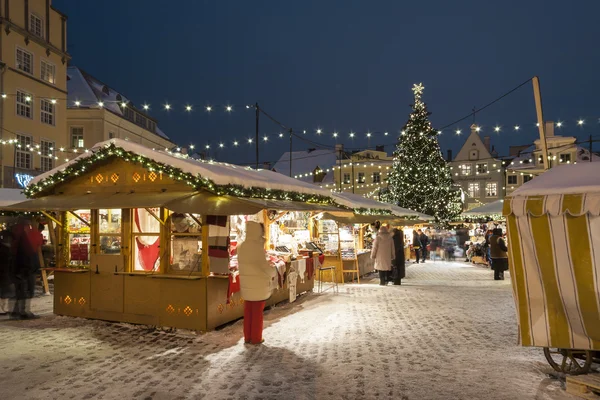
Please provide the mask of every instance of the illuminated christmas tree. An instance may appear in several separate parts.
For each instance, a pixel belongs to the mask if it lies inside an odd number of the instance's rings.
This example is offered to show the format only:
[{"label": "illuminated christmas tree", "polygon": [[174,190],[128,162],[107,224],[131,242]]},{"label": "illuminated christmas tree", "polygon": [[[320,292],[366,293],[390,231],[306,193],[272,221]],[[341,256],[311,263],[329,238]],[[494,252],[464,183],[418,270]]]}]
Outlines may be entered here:
[{"label": "illuminated christmas tree", "polygon": [[422,84],[414,84],[413,89],[415,100],[410,118],[404,127],[399,138],[394,155],[393,165],[388,180],[388,190],[385,196],[385,201],[413,210],[434,216],[438,222],[447,222],[460,213],[462,208],[460,197],[460,192],[453,188],[450,169],[443,158],[437,138],[438,132],[432,127],[426,105],[421,100],[424,88]]}]

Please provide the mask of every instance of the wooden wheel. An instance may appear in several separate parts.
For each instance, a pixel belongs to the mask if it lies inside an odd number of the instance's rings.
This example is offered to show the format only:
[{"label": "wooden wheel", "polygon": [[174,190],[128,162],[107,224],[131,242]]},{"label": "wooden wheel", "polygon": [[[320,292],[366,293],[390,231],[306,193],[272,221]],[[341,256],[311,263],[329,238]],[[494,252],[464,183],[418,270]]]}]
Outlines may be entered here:
[{"label": "wooden wheel", "polygon": [[543,351],[548,362],[555,371],[570,375],[579,375],[589,373],[593,359],[591,351],[589,350],[563,349],[551,348],[545,347]]}]

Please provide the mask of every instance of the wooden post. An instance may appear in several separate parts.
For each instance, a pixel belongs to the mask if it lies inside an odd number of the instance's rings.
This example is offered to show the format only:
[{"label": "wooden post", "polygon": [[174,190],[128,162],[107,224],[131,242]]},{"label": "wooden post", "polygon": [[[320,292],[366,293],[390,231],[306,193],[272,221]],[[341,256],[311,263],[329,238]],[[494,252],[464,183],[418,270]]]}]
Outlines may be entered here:
[{"label": "wooden post", "polygon": [[544,170],[548,169],[549,162],[546,138],[545,131],[545,124],[543,118],[543,114],[541,94],[539,79],[536,75],[532,79],[534,95],[535,100],[538,125],[540,137],[540,141],[542,149],[542,154],[543,160]]},{"label": "wooden post", "polygon": [[202,252],[201,256],[202,264],[202,275],[206,277],[210,275],[209,254],[209,226],[207,222],[207,216],[204,214],[202,214],[202,229],[201,233],[202,237]]}]

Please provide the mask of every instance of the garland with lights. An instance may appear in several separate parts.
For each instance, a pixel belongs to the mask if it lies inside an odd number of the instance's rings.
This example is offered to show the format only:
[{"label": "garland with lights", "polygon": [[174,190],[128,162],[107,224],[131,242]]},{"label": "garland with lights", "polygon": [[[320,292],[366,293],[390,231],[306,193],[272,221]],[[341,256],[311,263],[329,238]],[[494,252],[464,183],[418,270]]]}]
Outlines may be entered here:
[{"label": "garland with lights", "polygon": [[385,201],[413,210],[435,216],[437,223],[446,223],[451,220],[462,211],[462,206],[458,192],[452,189],[452,182],[450,170],[443,157],[437,139],[439,132],[432,127],[426,105],[422,102],[421,98],[424,88],[422,84],[415,84],[413,88],[415,103],[412,107],[413,111],[403,129],[394,152],[393,166],[388,179],[389,189],[383,196]]},{"label": "garland with lights", "polygon": [[112,143],[94,152],[91,156],[81,158],[72,164],[35,184],[29,185],[25,190],[26,196],[31,197],[38,195],[57,183],[61,183],[80,175],[85,172],[88,167],[101,160],[116,156],[128,162],[132,162],[142,165],[152,171],[157,171],[167,175],[172,179],[185,182],[196,190],[203,189],[219,195],[229,195],[241,197],[293,201],[331,205],[335,204],[334,200],[327,196],[315,194],[307,194],[290,191],[251,187],[247,188],[240,185],[229,184],[225,185],[218,185],[208,178],[187,173],[176,167],[164,164],[123,149]]}]

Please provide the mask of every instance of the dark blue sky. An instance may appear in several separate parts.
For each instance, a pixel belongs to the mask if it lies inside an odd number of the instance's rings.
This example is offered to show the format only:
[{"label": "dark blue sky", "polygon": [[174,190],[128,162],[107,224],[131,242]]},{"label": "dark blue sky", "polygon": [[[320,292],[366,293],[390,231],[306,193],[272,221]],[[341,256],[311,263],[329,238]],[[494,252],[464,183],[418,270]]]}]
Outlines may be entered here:
[{"label": "dark blue sky", "polygon": [[[413,2],[395,1],[209,1],[113,0],[94,1],[54,0],[54,6],[69,16],[68,39],[72,62],[132,99],[138,107],[147,102],[163,130],[180,145],[215,146],[254,136],[254,114],[242,105],[255,102],[285,124],[297,130],[307,129],[310,140],[334,145],[333,131],[339,131],[339,142],[352,147],[367,146],[366,131],[392,132],[388,138],[376,133],[369,144],[391,144],[410,113],[412,83],[424,82],[424,97],[437,129],[486,104],[536,74],[541,79],[545,119],[567,121],[559,133],[585,138],[598,132],[600,113],[598,105],[600,58],[599,1],[454,1],[440,0]],[[508,153],[508,145],[530,143],[537,135],[533,95],[530,83],[476,116],[502,156]],[[271,135],[268,143],[261,143],[261,161],[274,161],[289,148],[289,141],[276,138],[279,128],[262,117],[261,132]],[[459,151],[471,120],[445,130],[440,139],[441,148]],[[210,154],[222,160],[239,163],[254,162],[254,150],[247,144]],[[199,108],[207,104],[222,106],[209,115]],[[236,110],[229,115],[221,109],[226,104],[233,104]],[[183,109],[186,103],[195,104],[195,111],[188,115]],[[307,143],[295,140],[294,150],[310,147]],[[161,106],[167,101],[175,108],[166,113]],[[575,125],[578,118],[587,120],[583,128]],[[492,131],[496,124],[503,126],[499,135]],[[318,126],[325,131],[320,138],[314,133]],[[350,130],[357,132],[354,142],[348,138]],[[522,128],[517,134],[512,127],[518,123]],[[458,128],[464,132],[460,137],[452,132]]]}]

